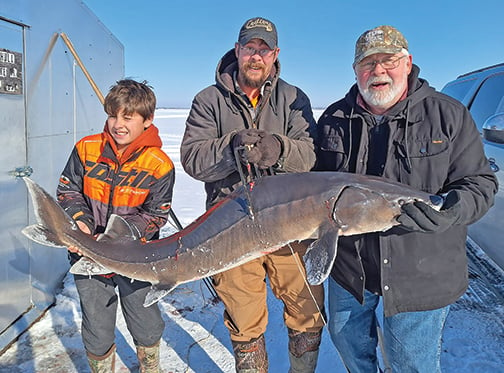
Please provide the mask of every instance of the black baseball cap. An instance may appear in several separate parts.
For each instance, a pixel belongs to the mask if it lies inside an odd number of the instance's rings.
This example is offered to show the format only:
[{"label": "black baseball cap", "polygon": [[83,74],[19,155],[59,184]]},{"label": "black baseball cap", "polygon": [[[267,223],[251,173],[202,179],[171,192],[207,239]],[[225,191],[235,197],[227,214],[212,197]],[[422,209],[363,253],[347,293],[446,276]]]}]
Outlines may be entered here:
[{"label": "black baseball cap", "polygon": [[270,21],[264,18],[260,17],[256,17],[250,19],[246,21],[240,30],[238,41],[239,44],[244,45],[248,43],[251,39],[257,38],[261,39],[268,45],[271,50],[277,47],[278,41],[277,33],[275,25]]}]

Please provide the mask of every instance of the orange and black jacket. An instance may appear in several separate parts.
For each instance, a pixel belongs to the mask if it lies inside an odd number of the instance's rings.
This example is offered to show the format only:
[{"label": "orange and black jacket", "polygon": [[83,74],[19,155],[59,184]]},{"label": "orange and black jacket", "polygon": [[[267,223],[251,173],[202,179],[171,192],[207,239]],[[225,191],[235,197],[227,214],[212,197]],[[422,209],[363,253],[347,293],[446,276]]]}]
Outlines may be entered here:
[{"label": "orange and black jacket", "polygon": [[172,161],[161,149],[162,143],[155,126],[151,125],[119,156],[115,142],[110,135],[106,126],[104,132],[86,137],[77,142],[62,173],[57,190],[58,202],[74,220],[84,222],[94,234],[103,233],[111,214],[115,214],[124,218],[132,227],[138,237],[148,240],[158,237],[160,228],[166,223],[171,204],[175,173]]}]

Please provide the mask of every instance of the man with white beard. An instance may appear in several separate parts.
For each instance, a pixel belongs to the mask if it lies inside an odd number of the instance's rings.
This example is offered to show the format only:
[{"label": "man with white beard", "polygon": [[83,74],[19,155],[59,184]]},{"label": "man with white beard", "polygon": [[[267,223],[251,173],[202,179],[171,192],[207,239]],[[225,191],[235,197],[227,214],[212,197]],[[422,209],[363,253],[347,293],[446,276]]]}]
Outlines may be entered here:
[{"label": "man with white beard", "polygon": [[440,372],[440,355],[442,331],[449,307],[468,289],[467,262],[465,251],[466,227],[484,215],[492,204],[497,187],[497,181],[484,155],[480,136],[468,111],[462,104],[430,87],[426,80],[418,78],[419,68],[413,64],[407,41],[398,30],[390,26],[379,26],[362,34],[357,41],[353,66],[357,82],[343,98],[329,106],[319,119],[317,145],[317,170],[338,171],[379,176],[401,182],[419,190],[443,196],[445,202],[439,212],[420,202],[405,204],[397,220],[401,224],[385,232],[338,238],[338,256],[331,271],[328,289],[329,302],[329,332],[341,358],[350,373],[373,373],[379,370],[377,355],[378,334],[376,308],[381,301],[383,306],[383,337],[382,354],[388,372]]}]

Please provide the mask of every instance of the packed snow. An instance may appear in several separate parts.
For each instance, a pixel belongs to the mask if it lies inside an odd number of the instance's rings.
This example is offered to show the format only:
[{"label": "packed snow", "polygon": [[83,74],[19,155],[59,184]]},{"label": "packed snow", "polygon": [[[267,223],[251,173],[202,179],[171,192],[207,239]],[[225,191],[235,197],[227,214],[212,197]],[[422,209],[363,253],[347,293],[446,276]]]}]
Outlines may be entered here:
[{"label": "packed snow", "polygon": [[[166,325],[161,344],[161,366],[164,372],[194,372],[199,373],[234,372],[234,363],[229,336],[223,324],[223,304],[212,297],[203,281],[197,281],[179,287],[159,302]],[[84,373],[89,371],[80,335],[81,316],[78,296],[72,276],[67,275],[53,307],[0,356],[0,373],[24,372]],[[442,365],[443,372],[452,373],[470,372],[485,373],[504,372],[504,299],[483,286],[477,286],[482,295],[470,288],[464,297],[451,308],[443,338]],[[157,109],[154,123],[159,127],[165,150],[176,164],[176,178],[173,208],[184,227],[204,212],[204,185],[185,174],[180,164],[179,147],[188,110],[184,109]],[[282,304],[269,292],[268,297],[270,316],[266,338],[270,364],[270,372],[288,372],[287,334],[282,318]],[[116,372],[138,371],[135,348],[119,311],[116,333],[117,355]],[[317,372],[346,372],[325,328]],[[168,224],[163,231],[164,236],[176,230]],[[478,276],[472,276],[471,282],[478,281]]]}]

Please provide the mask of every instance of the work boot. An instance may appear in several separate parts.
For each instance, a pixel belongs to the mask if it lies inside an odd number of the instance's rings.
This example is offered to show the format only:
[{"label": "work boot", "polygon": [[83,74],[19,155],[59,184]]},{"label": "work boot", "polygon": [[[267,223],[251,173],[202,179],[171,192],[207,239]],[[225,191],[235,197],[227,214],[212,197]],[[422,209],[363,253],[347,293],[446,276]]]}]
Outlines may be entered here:
[{"label": "work boot", "polygon": [[115,343],[107,352],[105,355],[99,356],[93,354],[89,352],[86,353],[87,355],[89,365],[92,373],[109,373],[114,372],[115,368],[115,354],[116,348]]},{"label": "work boot", "polygon": [[240,342],[232,341],[233,350],[235,355],[236,369],[236,373],[268,373],[268,360],[266,351],[264,335],[261,335],[260,337],[249,342]]},{"label": "work boot", "polygon": [[288,329],[289,343],[289,355],[290,365],[289,373],[314,373],[317,364],[320,342],[321,344],[321,338],[322,330],[315,332],[301,332]]},{"label": "work boot", "polygon": [[159,367],[160,358],[159,354],[160,350],[160,340],[157,343],[149,347],[140,346],[136,346],[137,352],[137,356],[139,364],[139,373],[160,373],[160,365]]}]

